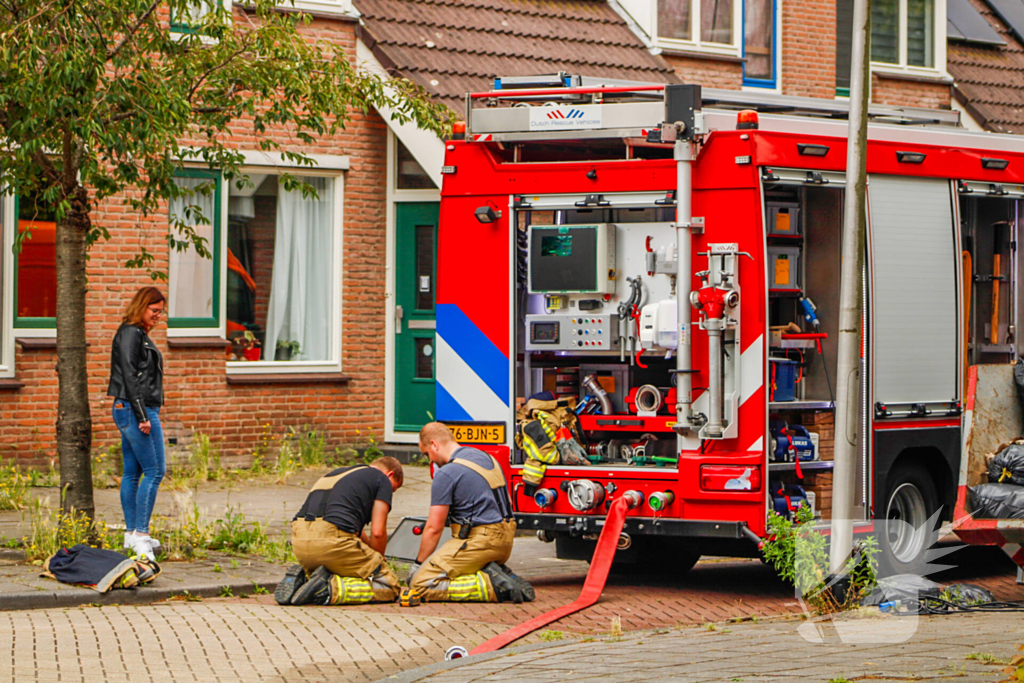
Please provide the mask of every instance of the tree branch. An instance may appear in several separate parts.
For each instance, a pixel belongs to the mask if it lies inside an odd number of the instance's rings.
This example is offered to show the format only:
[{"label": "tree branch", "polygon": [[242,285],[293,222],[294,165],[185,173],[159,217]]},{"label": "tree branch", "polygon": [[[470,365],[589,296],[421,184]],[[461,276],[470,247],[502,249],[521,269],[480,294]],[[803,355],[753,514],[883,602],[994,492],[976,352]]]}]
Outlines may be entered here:
[{"label": "tree branch", "polygon": [[152,14],[157,8],[161,4],[162,0],[154,0],[147,9],[135,22],[122,37],[120,41],[107,53],[107,61],[113,60],[125,46],[133,38],[135,34],[142,25]]}]

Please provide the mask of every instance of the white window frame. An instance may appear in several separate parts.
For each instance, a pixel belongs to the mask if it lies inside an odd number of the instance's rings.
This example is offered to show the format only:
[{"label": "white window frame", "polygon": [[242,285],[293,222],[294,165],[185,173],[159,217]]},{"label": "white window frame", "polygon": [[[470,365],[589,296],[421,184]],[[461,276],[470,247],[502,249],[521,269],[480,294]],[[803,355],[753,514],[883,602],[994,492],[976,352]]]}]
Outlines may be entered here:
[{"label": "white window frame", "polygon": [[655,46],[666,49],[676,49],[714,54],[734,56],[741,57],[743,40],[743,15],[742,0],[733,0],[733,40],[731,44],[725,44],[700,41],[700,28],[701,0],[691,0],[690,32],[692,39],[688,40],[675,39],[661,36],[658,25],[658,4],[669,0],[649,0],[651,4],[651,13],[652,41]]},{"label": "white window frame", "polygon": [[[335,232],[332,277],[333,304],[332,315],[332,359],[327,361],[225,361],[227,375],[242,376],[305,373],[336,373],[342,370],[342,333],[344,257],[344,169],[348,168],[348,157],[336,157],[345,163],[336,163],[332,167],[301,167],[283,164],[247,165],[242,167],[242,173],[279,175],[286,172],[299,176],[327,177],[335,180],[334,196],[335,200],[334,214]],[[227,207],[230,193],[226,184],[222,200],[225,219],[223,235],[224,249],[222,287],[225,291],[221,300],[222,320],[226,326]],[[261,155],[267,157],[280,155],[268,155],[264,153],[248,153],[247,160],[254,159]]]},{"label": "white window frame", "polygon": [[[6,194],[0,196],[0,245],[3,251],[0,257],[0,378],[15,378],[15,358],[13,318],[14,301],[13,296],[14,285],[13,274],[14,257],[12,253],[16,220],[14,213],[14,199],[12,195]],[[53,336],[56,330],[52,330]]]},{"label": "white window frame", "polygon": [[386,268],[387,278],[386,282],[385,355],[386,370],[385,393],[385,437],[388,442],[397,443],[418,443],[418,434],[414,432],[399,432],[395,430],[395,409],[396,355],[395,344],[396,320],[395,316],[396,296],[396,252],[397,244],[396,205],[401,202],[440,202],[440,189],[423,189],[413,190],[397,188],[397,137],[393,129],[395,122],[389,122],[386,144],[387,162],[386,175]]},{"label": "white window frame", "polygon": [[871,68],[873,72],[928,77],[949,78],[946,69],[946,41],[947,11],[946,0],[934,0],[934,17],[933,36],[935,44],[933,45],[934,63],[932,67],[913,66],[907,63],[908,39],[908,0],[899,0],[899,33],[898,37],[899,45],[899,64],[871,61]]}]

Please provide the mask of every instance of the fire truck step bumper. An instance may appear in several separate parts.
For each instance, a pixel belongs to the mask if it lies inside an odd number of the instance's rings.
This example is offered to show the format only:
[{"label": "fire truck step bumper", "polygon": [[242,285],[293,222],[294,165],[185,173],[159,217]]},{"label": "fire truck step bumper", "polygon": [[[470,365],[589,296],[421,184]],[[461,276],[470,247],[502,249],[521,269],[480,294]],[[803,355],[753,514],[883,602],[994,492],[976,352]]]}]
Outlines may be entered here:
[{"label": "fire truck step bumper", "polygon": [[[695,520],[685,520],[643,517],[627,517],[622,530],[632,535],[714,538],[727,539],[746,539],[750,537],[745,523]],[[606,518],[596,515],[574,516],[547,514],[532,514],[516,513],[517,528],[521,531],[532,530],[565,533],[574,536],[585,534],[600,533]]]}]

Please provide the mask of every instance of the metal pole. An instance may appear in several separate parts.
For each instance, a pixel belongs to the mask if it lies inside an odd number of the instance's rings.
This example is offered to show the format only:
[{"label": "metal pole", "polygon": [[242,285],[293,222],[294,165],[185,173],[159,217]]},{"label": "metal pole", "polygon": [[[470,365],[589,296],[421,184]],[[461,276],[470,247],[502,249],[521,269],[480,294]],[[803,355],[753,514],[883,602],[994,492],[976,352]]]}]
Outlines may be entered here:
[{"label": "metal pole", "polygon": [[869,101],[870,67],[870,0],[854,0],[847,160],[842,245],[837,386],[835,410],[833,492],[830,562],[831,572],[837,572],[844,566],[852,551],[854,504],[856,489],[857,442],[859,402],[857,394],[859,390],[861,299],[861,277],[865,240],[867,114]]},{"label": "metal pole", "polygon": [[[676,419],[678,427],[685,427],[690,424],[692,392],[691,361],[691,306],[690,299],[692,275],[692,234],[691,230],[692,212],[692,175],[693,143],[688,140],[677,140],[674,146],[674,156],[677,166],[676,221],[677,265],[676,301],[677,305],[677,328],[676,381],[677,400],[676,405]],[[677,438],[677,447],[680,451],[683,446],[683,436],[680,432]]]}]

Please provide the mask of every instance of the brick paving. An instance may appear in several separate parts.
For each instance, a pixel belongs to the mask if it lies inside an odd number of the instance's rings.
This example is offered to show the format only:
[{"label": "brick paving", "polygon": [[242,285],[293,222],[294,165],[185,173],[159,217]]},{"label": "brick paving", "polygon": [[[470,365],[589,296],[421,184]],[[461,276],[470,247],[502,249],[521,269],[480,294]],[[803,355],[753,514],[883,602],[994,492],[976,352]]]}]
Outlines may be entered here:
[{"label": "brick paving", "polygon": [[1019,613],[977,614],[920,618],[898,617],[862,619],[826,625],[822,644],[809,643],[800,633],[811,625],[795,619],[767,623],[737,625],[712,631],[695,627],[640,634],[623,638],[571,643],[542,649],[470,658],[389,678],[396,683],[477,683],[521,683],[567,681],[582,683],[636,680],[689,682],[738,681],[905,681],[946,680],[993,683],[1001,678],[1001,667],[965,657],[974,653],[990,655],[1003,661],[1010,658],[1024,639],[1024,621]]},{"label": "brick paving", "polygon": [[501,631],[500,626],[410,614],[393,615],[324,608],[283,608],[264,604],[213,600],[202,603],[174,602],[148,606],[121,606],[0,612],[0,680],[69,681],[190,681],[214,683],[234,681],[370,681],[443,659],[445,649],[452,643],[476,643]]}]

